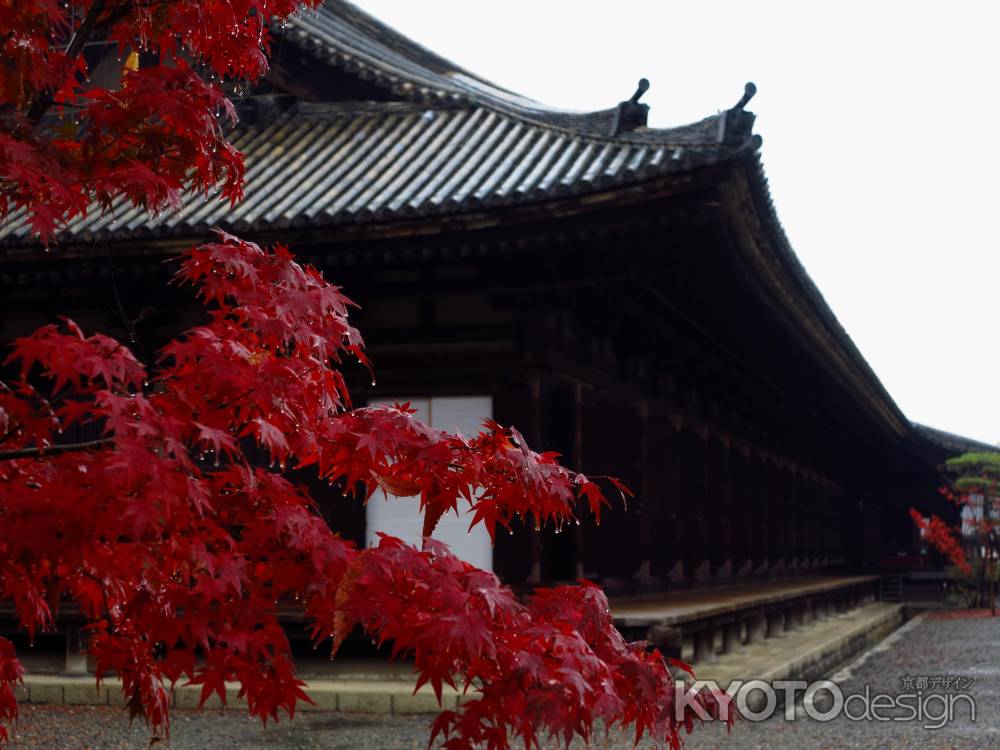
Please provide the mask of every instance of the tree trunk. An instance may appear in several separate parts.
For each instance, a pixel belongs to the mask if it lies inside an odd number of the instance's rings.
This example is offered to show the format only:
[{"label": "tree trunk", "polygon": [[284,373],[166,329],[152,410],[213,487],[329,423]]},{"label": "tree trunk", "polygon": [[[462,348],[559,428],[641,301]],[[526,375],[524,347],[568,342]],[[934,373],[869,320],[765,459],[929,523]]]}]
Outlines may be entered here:
[{"label": "tree trunk", "polygon": [[991,616],[995,617],[997,615],[996,598],[996,583],[993,573],[993,559],[995,554],[993,534],[991,533],[989,539],[989,544],[987,549],[988,555],[987,559],[989,567],[987,574],[987,578],[990,601]]},{"label": "tree trunk", "polygon": [[986,586],[986,578],[987,556],[984,544],[984,551],[980,563],[980,567],[978,591],[976,608],[985,608]]}]

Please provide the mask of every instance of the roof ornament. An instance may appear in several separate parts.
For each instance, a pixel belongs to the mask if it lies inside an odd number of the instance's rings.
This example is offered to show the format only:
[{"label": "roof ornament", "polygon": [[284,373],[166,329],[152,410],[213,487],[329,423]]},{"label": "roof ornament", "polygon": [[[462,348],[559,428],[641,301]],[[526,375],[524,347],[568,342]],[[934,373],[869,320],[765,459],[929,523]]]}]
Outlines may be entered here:
[{"label": "roof ornament", "polygon": [[613,136],[632,131],[637,128],[646,126],[649,110],[649,106],[638,101],[649,88],[649,81],[645,78],[640,78],[636,90],[630,99],[619,103],[615,115],[610,134]]},{"label": "roof ornament", "polygon": [[751,135],[756,115],[751,112],[745,111],[745,107],[758,91],[754,83],[748,81],[745,85],[743,95],[734,107],[723,112],[719,120],[719,127],[718,142],[726,145],[739,146],[745,144]]},{"label": "roof ornament", "polygon": [[241,124],[264,127],[276,120],[282,113],[295,103],[294,98],[286,95],[276,94],[257,94],[248,96],[242,95],[233,102]]}]

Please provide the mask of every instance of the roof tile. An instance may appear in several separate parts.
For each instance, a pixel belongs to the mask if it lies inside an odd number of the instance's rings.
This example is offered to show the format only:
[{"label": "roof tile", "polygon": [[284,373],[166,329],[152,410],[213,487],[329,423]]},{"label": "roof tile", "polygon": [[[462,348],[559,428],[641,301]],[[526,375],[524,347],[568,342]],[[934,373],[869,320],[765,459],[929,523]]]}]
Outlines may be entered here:
[{"label": "roof tile", "polygon": [[[720,143],[718,116],[688,126],[661,130],[642,128],[612,137],[608,134],[616,109],[583,114],[550,109],[480,79],[406,39],[348,3],[330,0],[317,12],[306,12],[290,22],[285,39],[331,68],[347,69],[390,88],[405,101],[303,103],[284,95],[243,98],[237,105],[256,112],[278,112],[276,118],[250,117],[229,136],[246,157],[245,197],[236,207],[200,193],[184,195],[178,210],[152,216],[119,198],[107,212],[95,208],[70,222],[57,238],[63,242],[179,236],[203,233],[214,226],[242,231],[430,217],[487,206],[526,204],[623,185],[736,157],[756,146],[751,140],[737,147]],[[33,242],[24,213],[15,211],[0,228],[0,242],[7,245]]]}]

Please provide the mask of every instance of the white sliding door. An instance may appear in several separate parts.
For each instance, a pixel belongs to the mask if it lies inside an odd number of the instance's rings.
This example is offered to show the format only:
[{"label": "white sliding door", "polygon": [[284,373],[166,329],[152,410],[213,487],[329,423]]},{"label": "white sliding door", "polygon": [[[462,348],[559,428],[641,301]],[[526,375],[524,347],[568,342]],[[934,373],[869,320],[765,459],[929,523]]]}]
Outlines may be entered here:
[{"label": "white sliding door", "polygon": [[[402,403],[408,401],[417,412],[415,416],[436,429],[458,432],[467,437],[481,432],[483,419],[492,418],[492,398],[487,396],[436,397],[428,398],[398,398],[391,401]],[[376,542],[376,532],[383,532],[400,538],[412,544],[420,545],[422,521],[418,498],[389,496],[387,501],[382,491],[377,491],[370,499],[366,508],[366,543],[370,546]],[[471,515],[464,500],[459,500],[459,515],[450,512],[441,518],[432,536],[448,545],[454,554],[469,563],[483,569],[492,570],[492,549],[488,533],[480,524],[467,533]]]}]

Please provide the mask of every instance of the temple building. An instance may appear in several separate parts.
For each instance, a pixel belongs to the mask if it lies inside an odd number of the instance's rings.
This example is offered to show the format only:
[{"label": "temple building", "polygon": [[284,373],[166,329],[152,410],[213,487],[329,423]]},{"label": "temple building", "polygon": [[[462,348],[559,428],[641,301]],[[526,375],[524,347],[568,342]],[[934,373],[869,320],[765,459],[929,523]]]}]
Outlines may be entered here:
[{"label": "temple building", "polygon": [[[617,500],[598,526],[585,513],[579,526],[499,535],[495,547],[458,517],[446,521],[437,532],[467,559],[495,571],[514,586],[587,577],[619,592],[651,591],[819,573],[867,573],[912,551],[917,535],[906,509],[936,507],[940,461],[969,443],[913,424],[901,412],[827,306],[790,247],[771,200],[749,106],[755,87],[734,91],[730,108],[688,126],[648,128],[643,79],[630,97],[606,110],[582,113],[555,110],[500,88],[421,47],[344,1],[329,0],[318,12],[304,12],[279,32],[271,72],[263,83],[234,95],[242,120],[230,139],[246,154],[246,197],[238,206],[191,194],[179,210],[154,216],[122,204],[71,222],[46,254],[16,215],[0,231],[0,277],[5,299],[0,337],[7,342],[62,313],[151,351],[199,318],[189,291],[166,286],[175,266],[162,261],[219,227],[262,244],[280,241],[321,270],[362,307],[355,317],[377,371],[376,385],[361,368],[346,372],[357,402],[411,401],[432,426],[474,433],[485,417],[517,426],[533,448],[559,451],[567,465],[591,475],[617,475],[637,493],[627,506]],[[313,489],[333,527],[362,544],[380,529],[415,539],[419,523],[414,500],[386,503],[378,495],[366,507],[319,484]]]}]

